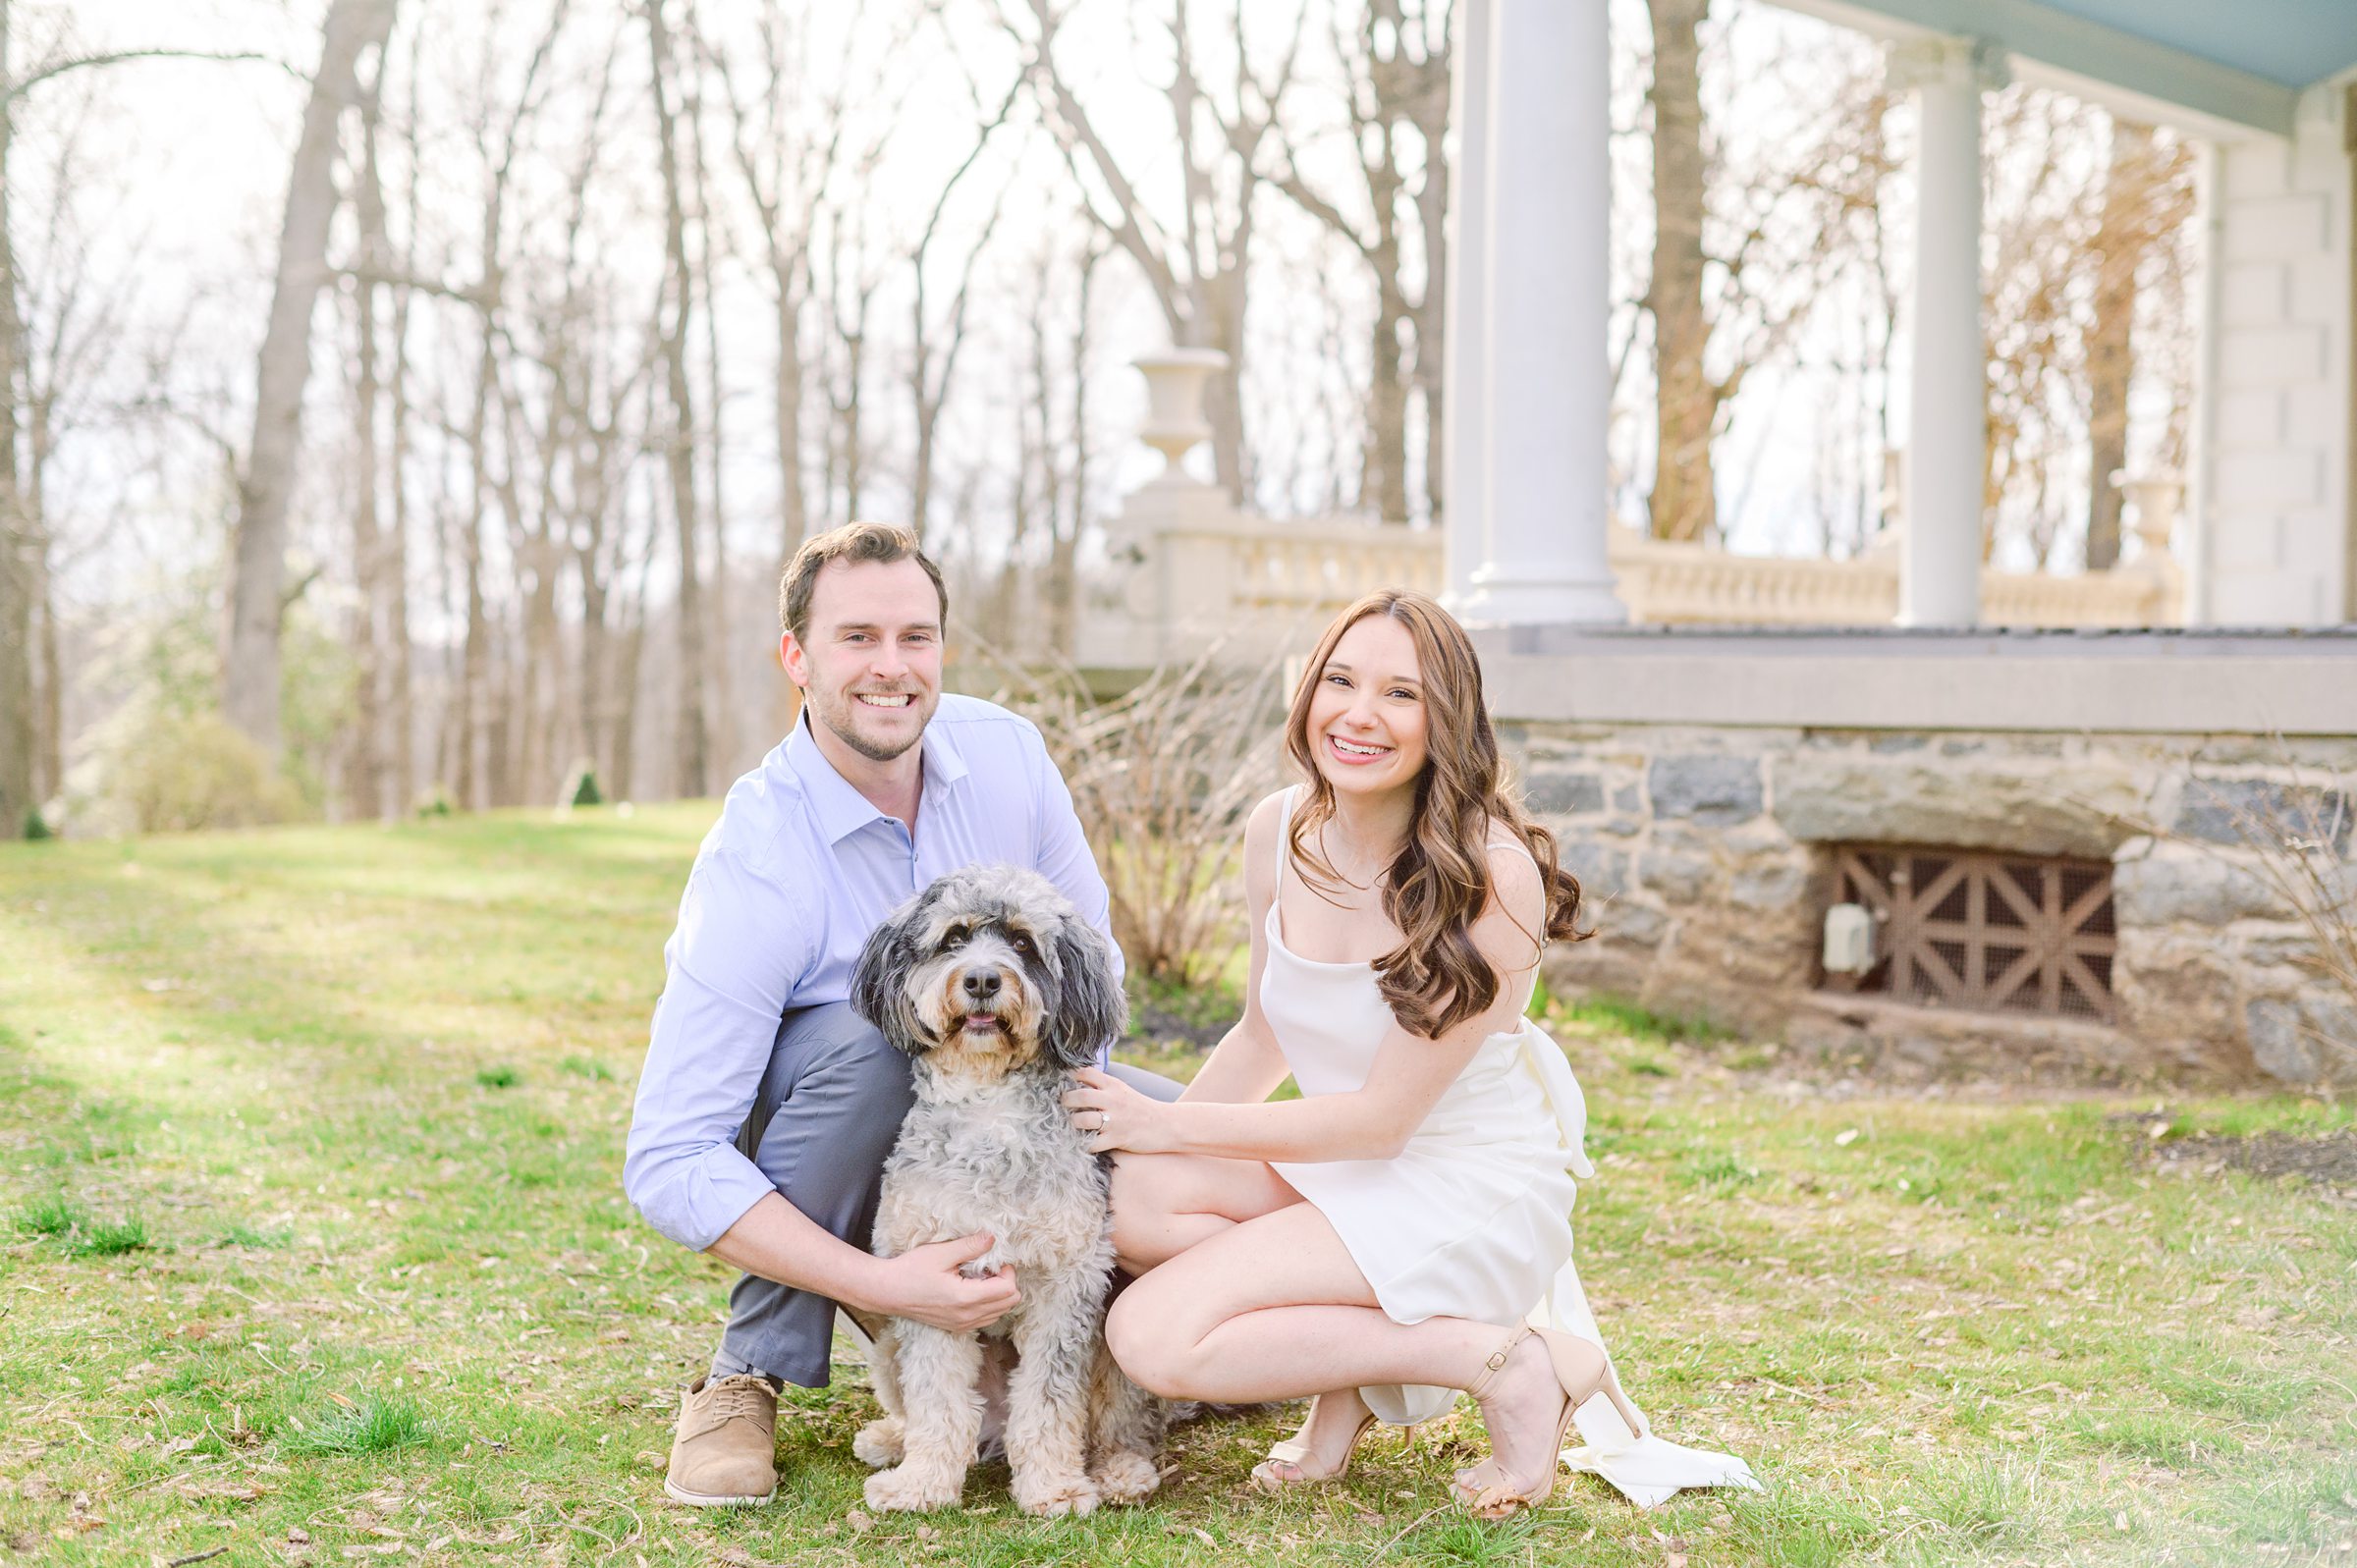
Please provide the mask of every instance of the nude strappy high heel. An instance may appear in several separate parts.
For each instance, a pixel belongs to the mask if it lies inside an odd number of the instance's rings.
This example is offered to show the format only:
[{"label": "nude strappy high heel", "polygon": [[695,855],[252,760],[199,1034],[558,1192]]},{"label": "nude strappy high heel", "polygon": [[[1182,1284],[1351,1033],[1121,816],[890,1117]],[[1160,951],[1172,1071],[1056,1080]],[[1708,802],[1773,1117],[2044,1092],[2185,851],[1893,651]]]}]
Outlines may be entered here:
[{"label": "nude strappy high heel", "polygon": [[1272,1467],[1278,1463],[1289,1464],[1298,1469],[1309,1454],[1308,1445],[1297,1438],[1282,1440],[1272,1445],[1263,1461],[1250,1472],[1250,1483],[1256,1489],[1266,1492],[1278,1492],[1289,1487],[1338,1480],[1346,1472],[1360,1440],[1379,1419],[1370,1411],[1360,1421],[1348,1439],[1342,1457],[1333,1470],[1318,1476],[1300,1475],[1290,1478],[1277,1475]]},{"label": "nude strappy high heel", "polygon": [[1550,1496],[1561,1469],[1561,1454],[1579,1407],[1601,1390],[1609,1397],[1632,1433],[1642,1433],[1637,1413],[1622,1391],[1609,1360],[1600,1346],[1566,1332],[1518,1325],[1485,1361],[1485,1370],[1466,1391],[1478,1402],[1506,1365],[1513,1349],[1525,1338],[1537,1334],[1547,1351],[1555,1379],[1564,1398],[1544,1473],[1532,1487],[1518,1491],[1504,1484],[1494,1484],[1469,1494],[1461,1485],[1454,1487],[1471,1512],[1482,1519],[1503,1519],[1522,1509],[1537,1506]]}]

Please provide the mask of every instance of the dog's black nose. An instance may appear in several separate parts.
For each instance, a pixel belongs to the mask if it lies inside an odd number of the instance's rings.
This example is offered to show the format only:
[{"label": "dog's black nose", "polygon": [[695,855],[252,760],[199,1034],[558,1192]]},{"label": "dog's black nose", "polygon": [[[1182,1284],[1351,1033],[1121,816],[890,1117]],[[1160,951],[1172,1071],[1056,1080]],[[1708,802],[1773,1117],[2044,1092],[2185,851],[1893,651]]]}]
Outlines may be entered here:
[{"label": "dog's black nose", "polygon": [[1000,973],[994,969],[983,969],[966,972],[962,982],[963,990],[969,998],[978,1002],[994,1000],[1001,989],[1002,981]]}]

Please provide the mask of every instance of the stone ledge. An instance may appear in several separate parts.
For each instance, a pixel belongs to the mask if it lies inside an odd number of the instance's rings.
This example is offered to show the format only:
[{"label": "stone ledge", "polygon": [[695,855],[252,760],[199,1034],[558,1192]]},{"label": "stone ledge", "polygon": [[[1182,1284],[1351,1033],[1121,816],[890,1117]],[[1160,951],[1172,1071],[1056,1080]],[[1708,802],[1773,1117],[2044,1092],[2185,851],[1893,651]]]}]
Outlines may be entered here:
[{"label": "stone ledge", "polygon": [[2170,1059],[2119,1029],[2094,1021],[1935,1009],[1873,997],[1808,992],[1794,1000],[1783,1031],[1787,1044],[1830,1064],[1857,1066],[1881,1078],[1919,1082],[1998,1079],[2010,1083],[2088,1085],[2250,1081],[2247,1063],[2190,1055]]},{"label": "stone ledge", "polygon": [[1611,628],[1526,625],[1475,629],[1496,718],[1508,723],[1626,724],[1903,730],[2055,731],[2110,734],[2357,735],[2357,626],[2268,633],[2224,629],[2071,632],[1909,628]]}]

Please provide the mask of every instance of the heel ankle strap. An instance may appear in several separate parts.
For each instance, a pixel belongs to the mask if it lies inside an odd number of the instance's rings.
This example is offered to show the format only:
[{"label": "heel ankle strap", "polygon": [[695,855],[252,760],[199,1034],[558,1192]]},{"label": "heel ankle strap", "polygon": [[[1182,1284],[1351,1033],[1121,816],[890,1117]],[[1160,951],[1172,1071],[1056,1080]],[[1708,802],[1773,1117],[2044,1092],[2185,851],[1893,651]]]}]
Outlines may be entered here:
[{"label": "heel ankle strap", "polygon": [[1505,1366],[1514,1348],[1534,1331],[1527,1324],[1518,1324],[1484,1361],[1484,1370],[1466,1391],[1478,1403],[1488,1387]]}]

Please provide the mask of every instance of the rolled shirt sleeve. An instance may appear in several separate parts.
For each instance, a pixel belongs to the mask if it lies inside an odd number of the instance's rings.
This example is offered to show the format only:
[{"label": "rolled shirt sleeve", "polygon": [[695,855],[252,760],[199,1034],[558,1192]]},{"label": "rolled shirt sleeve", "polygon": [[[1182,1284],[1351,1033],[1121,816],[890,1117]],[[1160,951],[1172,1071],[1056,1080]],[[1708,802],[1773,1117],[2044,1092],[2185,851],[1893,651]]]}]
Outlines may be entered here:
[{"label": "rolled shirt sleeve", "polygon": [[626,1153],[623,1184],[631,1203],[659,1232],[693,1250],[705,1250],[775,1186],[735,1144],[770,1061],[785,1006],[819,957],[818,932],[785,888],[747,866],[737,851],[716,842],[699,857],[683,895],[677,928],[665,948],[666,984],[655,1012]]}]

